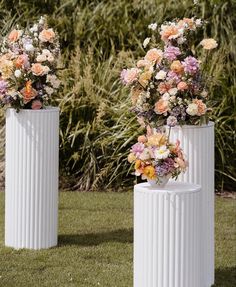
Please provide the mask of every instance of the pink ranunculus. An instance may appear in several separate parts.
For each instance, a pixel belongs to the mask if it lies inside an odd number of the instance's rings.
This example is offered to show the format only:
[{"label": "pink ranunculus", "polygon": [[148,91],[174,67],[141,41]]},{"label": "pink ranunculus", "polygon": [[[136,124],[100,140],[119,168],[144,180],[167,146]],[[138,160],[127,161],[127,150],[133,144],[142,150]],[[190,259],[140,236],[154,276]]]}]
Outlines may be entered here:
[{"label": "pink ranunculus", "polygon": [[188,89],[188,86],[186,82],[180,81],[182,82],[179,82],[177,86],[178,90],[183,91]]},{"label": "pink ranunculus", "polygon": [[34,110],[38,110],[42,108],[42,104],[40,100],[34,100],[32,103],[31,108]]},{"label": "pink ranunculus", "polygon": [[124,84],[129,85],[133,83],[133,82],[137,80],[140,70],[136,68],[133,68],[129,69],[124,69],[121,73],[121,80],[122,80]]}]

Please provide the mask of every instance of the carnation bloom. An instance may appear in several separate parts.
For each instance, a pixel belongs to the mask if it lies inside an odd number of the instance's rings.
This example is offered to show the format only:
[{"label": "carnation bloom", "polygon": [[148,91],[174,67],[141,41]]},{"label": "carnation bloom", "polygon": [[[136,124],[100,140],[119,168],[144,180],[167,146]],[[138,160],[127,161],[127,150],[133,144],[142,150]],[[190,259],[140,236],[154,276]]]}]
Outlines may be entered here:
[{"label": "carnation bloom", "polygon": [[149,179],[154,179],[156,178],[155,169],[153,166],[149,165],[145,167],[144,166],[143,172],[144,176]]},{"label": "carnation bloom", "polygon": [[161,99],[157,101],[155,105],[154,111],[158,114],[162,114],[166,113],[169,109],[169,105],[168,101]]},{"label": "carnation bloom", "polygon": [[21,54],[23,55],[19,55],[15,61],[15,66],[18,68],[28,68],[29,66],[29,59],[27,54]]},{"label": "carnation bloom", "polygon": [[199,67],[199,63],[197,59],[191,56],[187,56],[189,57],[186,57],[182,63],[184,67],[184,71],[187,73],[191,74],[195,74],[198,71]]},{"label": "carnation bloom", "polygon": [[12,75],[13,67],[13,62],[11,60],[7,60],[6,58],[0,60],[0,72],[3,79],[7,79]]},{"label": "carnation bloom", "polygon": [[53,42],[54,38],[55,38],[55,34],[53,30],[54,29],[43,29],[41,33],[40,31],[39,37],[40,41],[45,42]]},{"label": "carnation bloom", "polygon": [[167,92],[171,89],[171,83],[167,82],[161,82],[158,86],[158,91],[162,94],[166,93]]},{"label": "carnation bloom", "polygon": [[218,46],[217,42],[213,39],[211,38],[207,38],[209,39],[203,39],[200,43],[200,45],[202,45],[204,49],[209,50],[216,48]]},{"label": "carnation bloom", "polygon": [[140,155],[143,151],[145,147],[146,146],[142,143],[137,143],[133,145],[131,149],[132,153],[134,153],[136,157],[139,157]]},{"label": "carnation bloom", "polygon": [[178,83],[177,88],[178,90],[183,91],[188,89],[188,86],[186,82],[181,81],[181,82]]},{"label": "carnation bloom", "polygon": [[206,113],[206,106],[203,102],[203,101],[198,99],[194,99],[193,102],[193,103],[197,105],[197,115],[200,116]]},{"label": "carnation bloom", "polygon": [[150,50],[149,50],[146,55],[145,58],[145,60],[148,60],[149,62],[160,63],[162,59],[163,55],[163,54],[162,50],[154,48]]},{"label": "carnation bloom", "polygon": [[184,68],[180,61],[178,60],[174,60],[176,61],[173,61],[170,67],[172,71],[176,73],[177,74],[181,74],[183,72]]},{"label": "carnation bloom", "polygon": [[19,39],[22,34],[22,31],[21,30],[17,30],[15,29],[11,31],[8,37],[9,42],[15,42]]},{"label": "carnation bloom", "polygon": [[144,59],[140,60],[137,62],[137,67],[140,68],[145,67],[143,68],[149,69],[152,65],[152,63],[150,61],[146,60],[142,60]]},{"label": "carnation bloom", "polygon": [[31,108],[34,110],[38,110],[42,108],[42,102],[39,100],[34,100],[32,103]]},{"label": "carnation bloom", "polygon": [[154,155],[156,159],[165,159],[169,156],[170,152],[169,148],[168,150],[167,147],[165,145],[161,146],[158,150],[157,148],[154,152]]},{"label": "carnation bloom", "polygon": [[129,85],[133,83],[135,81],[136,81],[140,72],[140,70],[136,68],[132,68],[130,69],[124,69],[121,73],[121,80],[122,80],[124,84]]},{"label": "carnation bloom", "polygon": [[180,49],[177,47],[172,46],[168,46],[166,47],[165,48],[164,53],[164,57],[169,60],[172,61],[176,59],[178,55],[179,56],[181,54]]},{"label": "carnation bloom", "polygon": [[166,74],[167,74],[165,71],[161,70],[156,74],[155,78],[158,80],[164,80],[166,78]]},{"label": "carnation bloom", "polygon": [[170,81],[175,81],[177,84],[180,80],[180,75],[179,75],[173,71],[169,71],[167,75],[167,80]]}]

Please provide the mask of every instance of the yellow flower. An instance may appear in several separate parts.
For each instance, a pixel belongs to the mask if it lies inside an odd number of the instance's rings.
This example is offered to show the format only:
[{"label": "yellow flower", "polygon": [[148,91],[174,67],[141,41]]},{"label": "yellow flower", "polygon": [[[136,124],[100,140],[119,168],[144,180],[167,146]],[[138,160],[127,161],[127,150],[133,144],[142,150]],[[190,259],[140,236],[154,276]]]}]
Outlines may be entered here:
[{"label": "yellow flower", "polygon": [[148,141],[147,144],[151,146],[160,146],[165,145],[167,140],[165,135],[160,133],[158,133],[153,135],[152,135],[148,137]]},{"label": "yellow flower", "polygon": [[5,59],[0,59],[0,71],[3,79],[7,79],[8,78],[12,75],[13,67],[13,62],[9,60]]},{"label": "yellow flower", "polygon": [[156,177],[155,172],[155,168],[153,166],[149,165],[149,166],[144,167],[143,174],[149,179],[155,179]]},{"label": "yellow flower", "polygon": [[135,168],[137,171],[140,167],[141,169],[141,162],[142,164],[141,160],[136,160],[135,164]]},{"label": "yellow flower", "polygon": [[133,154],[135,153],[130,153],[128,156],[128,162],[131,163],[135,161],[136,159],[135,155]]},{"label": "yellow flower", "polygon": [[139,83],[144,87],[146,87],[148,83],[152,76],[152,75],[151,71],[147,71],[147,72],[142,73],[139,78]]}]

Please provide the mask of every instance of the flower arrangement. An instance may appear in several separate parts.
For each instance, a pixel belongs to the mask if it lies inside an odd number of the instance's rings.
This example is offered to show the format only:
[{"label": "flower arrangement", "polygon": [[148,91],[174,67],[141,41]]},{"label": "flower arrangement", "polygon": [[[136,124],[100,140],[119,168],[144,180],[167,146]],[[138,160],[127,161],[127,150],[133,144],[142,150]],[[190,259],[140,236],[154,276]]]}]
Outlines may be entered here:
[{"label": "flower arrangement", "polygon": [[[208,115],[211,110],[207,105],[208,95],[206,77],[204,77],[204,62],[197,58],[194,50],[191,49],[190,39],[195,31],[204,24],[202,19],[188,18],[164,23],[158,30],[156,23],[151,24],[147,27],[152,31],[153,35],[145,39],[143,43],[144,48],[151,46],[144,58],[139,60],[134,68],[124,69],[121,73],[121,79],[124,84],[129,87],[131,92],[132,108],[136,114],[140,123],[144,126],[149,125],[153,127],[157,127],[166,124],[171,127],[180,124],[200,124],[208,122]],[[203,39],[200,44],[203,48],[208,51],[217,47],[217,42],[213,39]]]},{"label": "flower arrangement", "polygon": [[153,180],[158,183],[161,183],[163,178],[177,178],[180,173],[185,171],[187,166],[187,162],[184,157],[182,150],[180,147],[180,142],[178,141],[174,144],[169,142],[168,137],[163,133],[159,133],[155,131],[149,131],[147,135],[143,135],[138,137],[138,142],[133,145],[130,153],[128,156],[128,161],[134,164],[135,172],[136,177],[141,175],[142,179]]},{"label": "flower arrangement", "polygon": [[60,83],[55,73],[57,64],[58,57],[60,53],[60,48],[57,34],[50,28],[47,25],[46,19],[41,17],[39,21],[31,27],[23,30],[18,28],[11,31],[3,40],[0,47],[0,105],[3,106],[7,105],[17,109],[40,109],[47,105],[49,100],[54,93],[58,90]]}]

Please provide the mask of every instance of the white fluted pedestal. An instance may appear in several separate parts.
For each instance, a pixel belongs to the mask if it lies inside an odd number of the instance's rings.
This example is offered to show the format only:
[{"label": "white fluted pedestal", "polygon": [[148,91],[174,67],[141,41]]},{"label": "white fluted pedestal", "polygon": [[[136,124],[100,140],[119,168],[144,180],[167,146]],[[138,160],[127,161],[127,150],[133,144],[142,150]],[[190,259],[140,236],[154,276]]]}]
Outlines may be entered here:
[{"label": "white fluted pedestal", "polygon": [[202,287],[200,273],[200,186],[186,183],[177,183],[169,182],[164,189],[156,189],[152,187],[147,183],[143,183],[135,185],[134,190],[134,287]]},{"label": "white fluted pedestal", "polygon": [[208,125],[196,126],[187,125],[182,127],[178,126],[171,128],[170,141],[174,142],[179,139],[184,152],[186,155],[189,162],[189,167],[185,173],[179,176],[178,181],[185,182],[190,182],[202,185],[201,200],[201,224],[202,228],[201,249],[201,274],[203,282],[203,287],[211,287],[214,283],[214,123],[210,122]]},{"label": "white fluted pedestal", "polygon": [[14,248],[22,248],[37,249],[48,248],[57,245],[57,229],[58,207],[58,168],[59,146],[59,108],[49,108],[42,110],[22,110],[18,113],[13,109],[8,109],[6,113],[6,168],[5,201],[5,245]]}]

